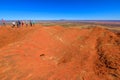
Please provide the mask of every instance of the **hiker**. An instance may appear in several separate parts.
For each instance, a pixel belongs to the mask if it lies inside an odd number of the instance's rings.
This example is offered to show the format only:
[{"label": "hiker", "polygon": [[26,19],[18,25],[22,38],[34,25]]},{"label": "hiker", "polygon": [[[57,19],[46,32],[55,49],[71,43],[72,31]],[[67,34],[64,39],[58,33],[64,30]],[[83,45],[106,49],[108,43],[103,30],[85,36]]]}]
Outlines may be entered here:
[{"label": "hiker", "polygon": [[6,24],[4,19],[2,19],[2,23],[4,27]]},{"label": "hiker", "polygon": [[21,26],[21,21],[18,21],[19,27]]},{"label": "hiker", "polygon": [[33,26],[35,26],[35,21],[32,22]]},{"label": "hiker", "polygon": [[25,22],[27,28],[28,25],[28,21]]},{"label": "hiker", "polygon": [[21,24],[22,24],[23,27],[24,25],[24,21],[23,20]]},{"label": "hiker", "polygon": [[32,21],[30,21],[30,26],[32,26]]},{"label": "hiker", "polygon": [[15,26],[15,22],[12,22],[12,28],[16,27]]},{"label": "hiker", "polygon": [[18,29],[21,25],[21,22],[19,20],[15,23],[17,23],[17,27]]}]

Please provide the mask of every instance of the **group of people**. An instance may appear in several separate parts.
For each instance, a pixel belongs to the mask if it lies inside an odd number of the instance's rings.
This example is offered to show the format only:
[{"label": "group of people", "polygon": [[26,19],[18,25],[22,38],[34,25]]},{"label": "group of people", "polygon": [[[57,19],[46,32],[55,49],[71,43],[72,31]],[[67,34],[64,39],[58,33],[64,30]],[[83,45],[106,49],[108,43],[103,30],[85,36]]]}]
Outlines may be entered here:
[{"label": "group of people", "polygon": [[12,27],[13,29],[16,25],[18,29],[19,27],[23,26],[29,26],[27,25],[32,26],[34,25],[34,22],[32,21],[21,21],[19,20],[15,22],[12,22]]},{"label": "group of people", "polygon": [[10,24],[8,23],[12,24],[12,28],[17,27],[18,28],[22,26],[27,26],[25,27],[29,26],[32,26],[36,23],[34,21],[30,20],[25,20],[27,21],[23,20],[13,21],[12,23],[8,22],[6,22],[3,18],[0,22],[0,25],[5,26],[7,25],[5,24]]}]

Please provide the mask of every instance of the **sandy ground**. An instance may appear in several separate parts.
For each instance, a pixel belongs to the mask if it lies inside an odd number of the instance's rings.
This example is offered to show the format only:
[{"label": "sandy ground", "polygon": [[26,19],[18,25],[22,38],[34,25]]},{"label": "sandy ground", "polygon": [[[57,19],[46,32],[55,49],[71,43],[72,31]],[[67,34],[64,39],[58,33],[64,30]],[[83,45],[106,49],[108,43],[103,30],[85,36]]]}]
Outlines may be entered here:
[{"label": "sandy ground", "polygon": [[39,25],[35,25],[37,26],[29,27],[14,28],[8,27],[0,27],[0,80],[120,80],[120,62],[119,64],[120,58],[120,36],[110,30],[98,27],[80,29],[82,28],[66,28],[59,26],[48,27],[44,27]]}]

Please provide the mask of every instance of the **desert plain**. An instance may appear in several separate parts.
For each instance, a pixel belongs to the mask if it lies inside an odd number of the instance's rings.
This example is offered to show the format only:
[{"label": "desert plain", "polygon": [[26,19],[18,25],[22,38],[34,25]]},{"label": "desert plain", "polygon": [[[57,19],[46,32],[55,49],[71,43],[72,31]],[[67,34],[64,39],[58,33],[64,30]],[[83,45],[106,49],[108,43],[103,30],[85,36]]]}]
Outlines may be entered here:
[{"label": "desert plain", "polygon": [[11,24],[4,26],[0,26],[0,80],[120,80],[120,22],[94,22],[96,21],[90,22],[74,22],[68,21],[52,22],[46,21],[48,22],[40,22],[31,27],[29,26],[23,26],[19,28],[15,27],[13,28],[12,29]]}]

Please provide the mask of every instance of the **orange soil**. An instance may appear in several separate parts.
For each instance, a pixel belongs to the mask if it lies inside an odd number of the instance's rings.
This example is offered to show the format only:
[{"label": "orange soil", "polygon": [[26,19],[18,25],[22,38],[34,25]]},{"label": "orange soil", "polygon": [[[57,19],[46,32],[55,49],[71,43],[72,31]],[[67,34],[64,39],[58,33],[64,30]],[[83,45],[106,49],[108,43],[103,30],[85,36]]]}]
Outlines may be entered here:
[{"label": "orange soil", "polygon": [[9,27],[5,28],[1,27],[0,30],[0,80],[120,80],[120,62],[119,64],[120,58],[120,36],[106,29],[97,27],[93,28],[86,29],[72,28],[65,28],[57,26],[51,27],[46,27],[34,26],[36,27],[11,28]]}]

